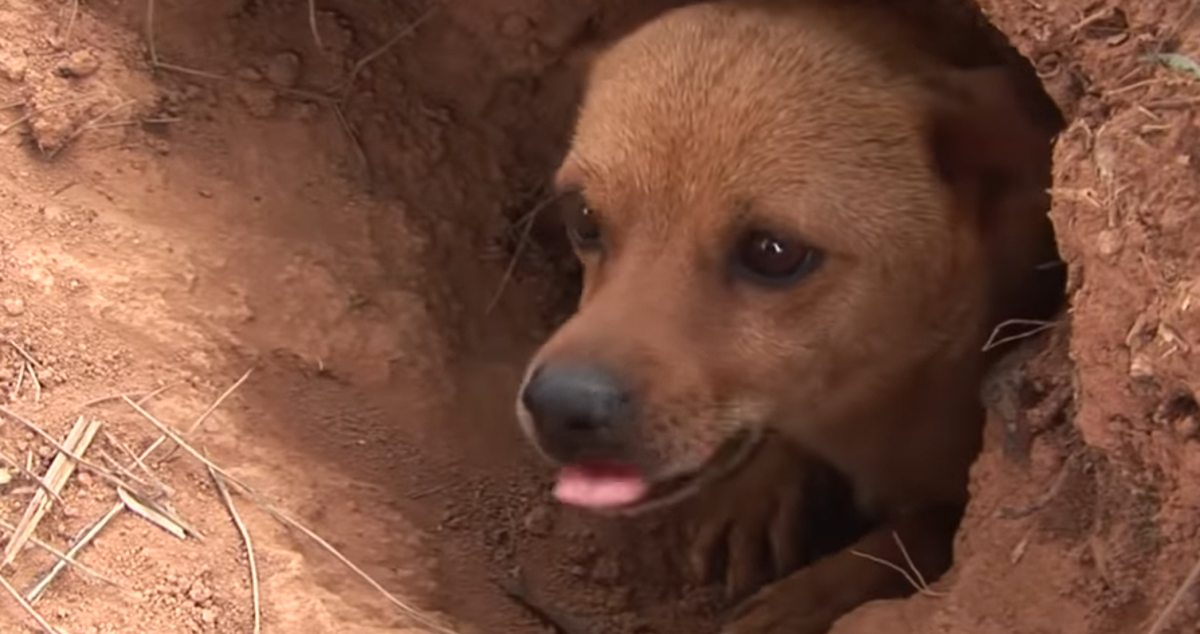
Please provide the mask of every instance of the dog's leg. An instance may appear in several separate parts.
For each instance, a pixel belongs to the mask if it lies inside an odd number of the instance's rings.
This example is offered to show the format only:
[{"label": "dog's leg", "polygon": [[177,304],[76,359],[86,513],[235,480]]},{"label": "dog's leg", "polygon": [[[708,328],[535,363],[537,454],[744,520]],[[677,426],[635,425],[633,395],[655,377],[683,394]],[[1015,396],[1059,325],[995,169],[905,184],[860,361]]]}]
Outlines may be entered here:
[{"label": "dog's leg", "polygon": [[739,470],[712,484],[683,509],[687,529],[688,563],[692,573],[702,582],[723,581],[728,598],[735,600],[745,599],[766,585],[791,573],[802,564],[807,533],[804,518],[809,493],[815,485],[816,465],[793,445],[777,437],[768,436]]},{"label": "dog's leg", "polygon": [[[850,547],[815,563],[764,589],[738,608],[721,634],[823,634],[840,618],[862,604],[879,599],[897,598],[912,594],[925,582],[931,582],[947,570],[951,562],[953,537],[961,515],[961,508],[943,507],[916,513],[890,523],[869,534]],[[881,562],[889,562],[906,571],[908,577]]]}]

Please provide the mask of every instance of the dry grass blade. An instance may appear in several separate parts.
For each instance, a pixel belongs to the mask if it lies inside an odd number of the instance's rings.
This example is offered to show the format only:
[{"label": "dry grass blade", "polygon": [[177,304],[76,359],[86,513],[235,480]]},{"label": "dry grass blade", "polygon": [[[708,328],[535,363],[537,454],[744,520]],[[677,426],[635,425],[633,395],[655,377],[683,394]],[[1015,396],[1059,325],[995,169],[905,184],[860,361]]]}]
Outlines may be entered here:
[{"label": "dry grass blade", "polygon": [[943,593],[937,592],[930,589],[923,575],[915,565],[902,541],[894,531],[893,538],[906,562],[908,569],[895,563],[874,555],[857,550],[849,550],[850,554],[883,566],[895,571],[903,576],[906,581],[921,595],[937,598],[947,596]]},{"label": "dry grass blade", "polygon": [[61,634],[63,633],[46,621],[16,590],[6,579],[0,576],[0,585],[18,604],[27,615],[35,621],[44,632],[48,632],[54,634]]},{"label": "dry grass blade", "polygon": [[0,462],[6,463],[14,468],[23,476],[31,481],[48,495],[57,503],[61,505],[65,505],[65,503],[59,494],[53,490],[38,476],[28,469],[17,460],[12,458],[0,451]]},{"label": "dry grass blade", "polygon": [[[1051,321],[1021,319],[1011,319],[1000,323],[994,329],[982,348],[983,353],[1009,343],[1031,337],[1039,333],[1054,327],[1057,322]],[[1000,333],[1005,329],[1012,326],[1027,326],[1029,329],[1010,336],[1000,337]]]},{"label": "dry grass blade", "polygon": [[16,401],[21,392],[23,386],[24,378],[26,373],[27,363],[21,363],[17,379],[10,392],[9,401]]},{"label": "dry grass blade", "polygon": [[40,379],[37,375],[35,367],[33,364],[28,364],[26,367],[34,388],[35,392],[34,400],[35,404],[40,404],[42,393],[42,386]]},{"label": "dry grass blade", "polygon": [[[79,535],[65,555],[46,573],[41,577],[25,595],[26,600],[32,605],[43,595],[53,581],[68,564],[74,564],[74,558],[85,547],[93,541],[96,537],[123,509],[122,505],[118,504],[113,507],[103,516],[94,522]],[[124,588],[109,581],[113,585],[124,590]]]},{"label": "dry grass blade", "polygon": [[[198,428],[253,374],[253,367],[244,373],[239,379],[222,393],[187,429],[185,435],[193,434]],[[144,462],[154,450],[166,441],[166,436],[160,436],[141,454],[140,459]],[[167,460],[172,456],[176,448],[170,448],[161,460]]]},{"label": "dry grass blade", "polygon": [[[99,572],[76,560],[68,553],[64,553],[35,537],[31,537],[29,542],[52,556],[58,561],[74,568],[85,575],[93,579],[128,592],[126,588]],[[13,533],[16,527],[0,519],[0,528],[9,533]]]},{"label": "dry grass blade", "polygon": [[81,410],[111,402],[121,401],[123,396],[132,396],[136,397],[139,404],[143,404],[170,389],[177,386],[177,384],[167,384],[141,395],[128,395],[120,394],[101,397],[85,402],[76,409]]},{"label": "dry grass blade", "polygon": [[524,223],[524,228],[518,240],[517,245],[495,293],[485,309],[485,315],[490,315],[500,300],[513,274],[524,249],[528,243],[537,217],[544,209],[558,199],[558,195],[550,195],[537,204],[521,218],[520,222]]},{"label": "dry grass blade", "polygon": [[69,46],[80,9],[80,0],[72,0],[72,3],[70,15],[63,37],[64,47]]},{"label": "dry grass blade", "polygon": [[[168,497],[174,494],[173,489],[157,478],[137,455],[123,443],[106,432],[106,441],[111,445],[117,448],[130,463],[139,469],[154,488],[154,498],[163,497]],[[136,477],[132,472],[132,467],[121,464],[115,457],[110,457],[106,461],[118,468],[122,474],[132,477]]]},{"label": "dry grass blade", "polygon": [[187,538],[188,533],[182,526],[162,513],[139,500],[123,488],[118,488],[117,493],[126,508],[135,514],[182,540]]},{"label": "dry grass blade", "polygon": [[315,0],[308,0],[308,19],[311,32],[317,49],[322,51],[324,47],[318,26],[317,17],[316,4]]},{"label": "dry grass blade", "polygon": [[[50,507],[49,497],[43,490],[38,489],[17,526],[13,537],[6,546],[3,559],[0,563],[0,568],[12,564]],[[44,481],[49,489],[59,494],[76,468],[75,462],[68,456],[60,452],[54,459],[47,471]],[[70,450],[77,453],[85,452],[102,424],[96,420],[89,421],[80,417],[68,435],[66,443]]]},{"label": "dry grass blade", "polygon": [[458,634],[452,630],[442,625],[428,615],[395,596],[359,567],[317,534],[270,504],[250,487],[226,472],[193,447],[180,435],[159,421],[152,415],[130,399],[124,398],[125,402],[187,453],[214,472],[228,483],[234,485],[265,511],[279,521],[303,533],[336,558],[388,600],[418,622],[444,634]]},{"label": "dry grass blade", "polygon": [[35,367],[41,365],[32,355],[21,346],[12,340],[5,340],[5,342],[12,348],[27,362]]},{"label": "dry grass blade", "polygon": [[146,15],[146,37],[152,66],[157,67],[160,65],[156,44],[155,29],[155,0],[147,0]]},{"label": "dry grass blade", "polygon": [[253,617],[253,634],[259,634],[261,630],[261,609],[259,580],[256,559],[251,538],[248,530],[241,518],[233,502],[227,486],[224,481],[212,468],[208,467],[209,474],[240,535],[246,549],[250,575]]}]

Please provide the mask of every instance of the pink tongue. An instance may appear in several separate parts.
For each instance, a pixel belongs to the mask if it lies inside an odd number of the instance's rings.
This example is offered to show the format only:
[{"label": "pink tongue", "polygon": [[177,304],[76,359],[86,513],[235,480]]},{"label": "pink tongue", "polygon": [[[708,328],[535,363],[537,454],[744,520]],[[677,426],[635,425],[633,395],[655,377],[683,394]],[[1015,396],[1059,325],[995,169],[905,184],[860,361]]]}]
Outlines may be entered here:
[{"label": "pink tongue", "polygon": [[562,503],[580,507],[601,510],[631,505],[641,500],[648,492],[648,485],[637,469],[628,466],[608,464],[567,465],[560,471],[554,491],[556,498]]}]

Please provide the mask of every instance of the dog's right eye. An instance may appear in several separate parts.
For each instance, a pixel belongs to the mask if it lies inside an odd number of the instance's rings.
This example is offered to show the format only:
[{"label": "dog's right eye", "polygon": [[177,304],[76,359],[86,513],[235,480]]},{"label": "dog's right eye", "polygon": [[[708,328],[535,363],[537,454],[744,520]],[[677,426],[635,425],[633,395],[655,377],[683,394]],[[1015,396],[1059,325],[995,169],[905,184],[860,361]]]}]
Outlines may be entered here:
[{"label": "dog's right eye", "polygon": [[822,255],[819,250],[797,240],[782,237],[767,231],[753,230],[743,235],[736,246],[735,264],[740,273],[758,283],[774,286],[786,285],[797,281],[813,271],[821,263]]},{"label": "dog's right eye", "polygon": [[566,221],[566,225],[569,238],[576,248],[582,251],[590,251],[601,247],[602,234],[599,222],[594,211],[585,204],[579,204],[570,213]]}]

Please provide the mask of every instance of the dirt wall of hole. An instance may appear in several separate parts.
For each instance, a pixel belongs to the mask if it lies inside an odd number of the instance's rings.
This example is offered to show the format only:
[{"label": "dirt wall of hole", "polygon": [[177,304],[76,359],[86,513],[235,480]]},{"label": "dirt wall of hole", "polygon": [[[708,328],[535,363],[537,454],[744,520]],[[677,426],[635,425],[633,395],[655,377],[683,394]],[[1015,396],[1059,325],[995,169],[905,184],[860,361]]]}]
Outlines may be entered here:
[{"label": "dirt wall of hole", "polygon": [[[162,320],[185,313],[174,339],[206,340],[201,366],[238,374],[248,361],[260,369],[225,440],[211,439],[230,456],[251,456],[240,444],[277,443],[289,460],[257,471],[287,498],[290,479],[304,482],[303,515],[391,587],[403,587],[460,620],[465,631],[536,632],[543,627],[494,583],[517,566],[544,600],[605,632],[710,632],[721,603],[706,589],[680,587],[659,547],[643,536],[655,526],[610,524],[557,508],[544,497],[544,474],[511,424],[510,403],[522,363],[563,307],[557,265],[534,248],[521,259],[498,302],[494,302],[520,231],[513,224],[536,204],[563,145],[578,84],[566,56],[580,32],[616,30],[649,5],[633,2],[517,0],[433,4],[320,1],[313,21],[299,1],[157,2],[152,30],[144,2],[85,2],[77,37],[100,59],[104,89],[80,80],[69,95],[32,80],[70,66],[81,76],[89,63],[74,57],[62,26],[29,38],[28,53],[0,57],[0,69],[32,105],[25,143],[29,156],[82,163],[111,139],[95,131],[78,139],[73,132],[131,95],[145,124],[114,138],[145,148],[161,162],[190,161],[214,179],[185,194],[217,199],[252,196],[228,165],[253,165],[266,175],[250,180],[267,201],[282,190],[303,190],[271,213],[194,205],[178,193],[179,208],[212,216],[182,219],[163,209],[135,210],[133,190],[112,184],[105,195],[176,235],[183,225],[239,246],[201,272],[196,288],[208,311],[186,313],[187,299],[169,296]],[[1162,614],[1200,554],[1195,342],[1199,341],[1197,124],[1194,113],[1200,81],[1183,61],[1200,54],[1200,30],[1192,3],[983,0],[983,10],[1033,64],[1067,121],[1056,151],[1054,220],[1071,274],[1071,310],[1009,377],[1019,401],[995,403],[985,452],[974,469],[973,502],[957,545],[957,566],[935,595],[866,607],[839,624],[838,632],[1124,632],[1144,630]],[[325,588],[345,597],[359,588],[300,546]],[[305,283],[300,292],[247,272],[290,266]],[[9,18],[27,9],[66,25],[69,12],[38,2],[12,2]],[[1175,629],[1198,618],[1193,588],[1165,622]],[[244,279],[234,309],[214,280]],[[908,5],[940,20],[950,0]],[[177,170],[151,185],[170,190],[180,185]],[[150,70],[150,55],[185,70]],[[197,352],[176,341],[172,352],[187,361]],[[326,319],[324,302],[347,307]],[[392,37],[419,22],[412,32],[381,50]],[[339,473],[332,480],[299,473]]]}]

